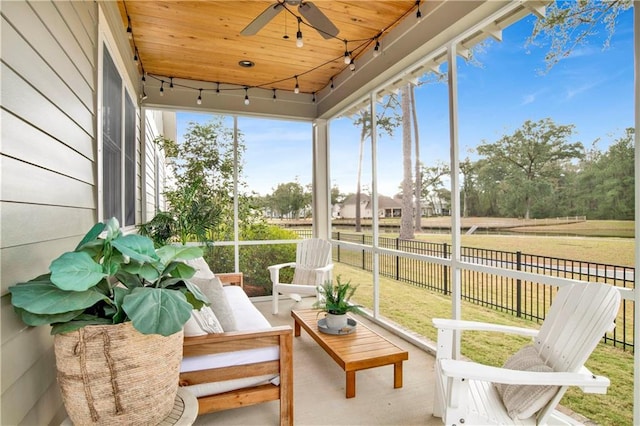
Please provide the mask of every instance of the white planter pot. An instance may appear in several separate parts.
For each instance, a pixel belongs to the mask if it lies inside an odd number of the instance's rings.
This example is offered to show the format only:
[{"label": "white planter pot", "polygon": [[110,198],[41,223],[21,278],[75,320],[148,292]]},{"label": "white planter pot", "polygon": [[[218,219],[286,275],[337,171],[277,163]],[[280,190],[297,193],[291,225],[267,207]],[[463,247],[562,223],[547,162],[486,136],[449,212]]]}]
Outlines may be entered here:
[{"label": "white planter pot", "polygon": [[326,313],[326,324],[328,328],[338,330],[346,327],[348,323],[348,318],[346,314],[342,314],[338,315],[329,313]]}]

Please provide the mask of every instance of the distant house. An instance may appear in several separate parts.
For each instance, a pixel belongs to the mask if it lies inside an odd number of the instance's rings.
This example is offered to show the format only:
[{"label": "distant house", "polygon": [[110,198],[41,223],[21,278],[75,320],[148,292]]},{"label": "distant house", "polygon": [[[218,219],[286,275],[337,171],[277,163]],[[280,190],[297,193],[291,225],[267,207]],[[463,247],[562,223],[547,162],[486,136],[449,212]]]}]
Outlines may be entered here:
[{"label": "distant house", "polygon": [[[382,195],[378,195],[378,217],[382,218],[401,217],[402,209],[401,203],[396,199]],[[351,193],[344,201],[339,211],[339,217],[347,219],[352,219],[356,217],[356,195]],[[371,197],[366,194],[361,194],[360,198],[361,218],[373,218],[372,209],[373,209]]]}]

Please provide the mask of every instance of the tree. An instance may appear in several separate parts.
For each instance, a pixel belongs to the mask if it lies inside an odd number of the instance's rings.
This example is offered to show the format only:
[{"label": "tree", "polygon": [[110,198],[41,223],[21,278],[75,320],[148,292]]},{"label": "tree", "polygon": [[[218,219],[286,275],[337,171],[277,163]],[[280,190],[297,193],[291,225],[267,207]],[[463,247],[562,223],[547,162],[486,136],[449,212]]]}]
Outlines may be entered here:
[{"label": "tree", "polygon": [[495,143],[483,143],[477,147],[477,152],[486,158],[488,164],[494,167],[502,167],[506,172],[506,177],[511,185],[511,194],[510,200],[517,200],[521,205],[525,218],[529,220],[532,203],[538,192],[542,190],[551,174],[555,170],[558,163],[567,160],[578,159],[582,157],[584,148],[581,142],[571,143],[567,141],[573,131],[574,125],[557,125],[548,118],[534,122],[528,120],[517,130],[512,135],[504,136]]},{"label": "tree", "polygon": [[421,203],[422,197],[422,179],[420,157],[419,127],[417,115],[417,111],[415,99],[415,85],[410,83],[410,99],[411,117],[413,124],[415,143],[414,147],[415,157],[415,186],[414,190],[415,204],[415,230],[421,233],[422,227],[422,207]]},{"label": "tree", "polygon": [[[361,182],[363,159],[365,142],[371,138],[372,130],[372,118],[370,108],[363,108],[356,116],[353,121],[354,126],[360,126],[360,138],[356,188],[355,223],[355,232],[361,232],[361,204],[360,200],[362,191]],[[389,135],[392,136],[394,130],[399,124],[399,119],[395,110],[396,101],[393,94],[382,99],[382,110],[376,114],[376,128]]]},{"label": "tree", "polygon": [[310,193],[306,192],[301,184],[297,182],[280,183],[269,198],[269,204],[273,210],[280,214],[282,217],[297,218],[301,210],[310,203],[311,199]]},{"label": "tree", "polygon": [[401,95],[402,123],[402,144],[403,166],[402,197],[402,212],[399,237],[402,239],[413,239],[415,235],[414,233],[413,212],[413,183],[411,167],[412,166],[411,155],[412,142],[411,131],[411,115],[410,82],[401,87],[400,91]]},{"label": "tree", "polygon": [[450,175],[450,169],[448,165],[440,162],[433,166],[427,167],[421,164],[420,171],[421,181],[420,185],[421,189],[421,198],[428,199],[437,211],[440,204],[439,200],[438,202],[440,191],[443,187],[442,177]]},{"label": "tree", "polygon": [[591,218],[598,219],[610,219],[633,220],[635,204],[634,199],[634,128],[628,128],[621,137],[615,140],[605,153],[597,153],[590,155],[590,161],[586,161],[582,164],[584,168],[578,176],[578,180],[580,188],[580,201],[583,207],[583,211]]},{"label": "tree", "polygon": [[606,1],[596,0],[563,1],[557,0],[547,6],[546,17],[537,20],[532,33],[527,42],[529,44],[538,45],[549,44],[549,50],[545,57],[545,61],[547,65],[547,71],[562,59],[569,57],[572,51],[578,46],[587,43],[589,37],[595,34],[595,26],[601,22],[605,23],[608,34],[604,42],[603,48],[607,48],[615,29],[616,19],[620,12],[629,9],[633,4],[633,0],[612,0]]},{"label": "tree", "polygon": [[331,199],[331,205],[336,205],[342,203],[346,197],[345,196],[345,195],[341,193],[338,187],[339,186],[334,185],[331,189],[330,195]]},{"label": "tree", "polygon": [[468,157],[459,163],[459,168],[462,175],[462,202],[463,208],[462,217],[469,217],[470,208],[469,204],[470,204],[471,195],[474,189],[474,181],[475,177],[474,175],[475,169],[474,164]]},{"label": "tree", "polygon": [[[234,201],[234,140],[233,129],[226,127],[221,116],[215,116],[206,124],[190,122],[181,144],[163,137],[157,138],[156,143],[163,147],[173,179],[165,192],[168,208],[166,212],[160,212],[148,223],[142,226],[141,231],[164,238],[176,238],[183,243],[194,240],[202,242],[208,242],[231,237],[233,230],[233,223],[221,219],[225,217],[233,217]],[[247,196],[239,195],[242,200],[241,204],[248,207],[239,212],[240,219],[249,223],[256,217]],[[237,152],[238,160],[245,150],[241,134],[238,135]],[[238,175],[241,171],[241,161],[238,161]]]}]

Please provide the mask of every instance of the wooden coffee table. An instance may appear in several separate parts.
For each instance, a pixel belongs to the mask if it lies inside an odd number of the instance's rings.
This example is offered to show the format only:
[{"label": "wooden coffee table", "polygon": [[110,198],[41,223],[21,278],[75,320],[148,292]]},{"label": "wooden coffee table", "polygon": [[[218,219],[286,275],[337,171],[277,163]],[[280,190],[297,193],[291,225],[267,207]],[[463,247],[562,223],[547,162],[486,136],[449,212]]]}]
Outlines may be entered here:
[{"label": "wooden coffee table", "polygon": [[294,319],[294,336],[299,337],[301,327],[323,348],[346,373],[346,398],[356,397],[356,371],[393,364],[394,368],[394,388],[401,388],[403,384],[402,362],[408,359],[408,353],[373,331],[357,320],[356,330],[351,333],[343,335],[333,335],[318,331],[317,320],[323,316],[318,316],[318,310],[294,310],[290,313]]}]

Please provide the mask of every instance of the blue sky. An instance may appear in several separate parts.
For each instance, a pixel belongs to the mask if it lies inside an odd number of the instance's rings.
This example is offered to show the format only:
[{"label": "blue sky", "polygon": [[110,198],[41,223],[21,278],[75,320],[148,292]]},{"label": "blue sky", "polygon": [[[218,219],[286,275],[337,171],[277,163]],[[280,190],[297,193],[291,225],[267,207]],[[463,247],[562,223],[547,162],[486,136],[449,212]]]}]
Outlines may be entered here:
[{"label": "blue sky", "polygon": [[[557,124],[576,126],[571,142],[580,141],[587,149],[599,138],[597,147],[604,151],[613,140],[621,136],[625,128],[633,126],[633,30],[632,9],[619,15],[615,33],[608,48],[602,50],[607,31],[602,27],[587,45],[577,47],[571,55],[545,73],[544,56],[549,47],[525,46],[535,18],[530,16],[504,29],[502,42],[489,42],[485,48],[476,52],[477,65],[458,59],[458,89],[460,158],[476,158],[469,150],[483,142],[494,142],[518,129],[526,120],[536,121],[549,117]],[[307,123],[268,120],[240,117],[239,122],[248,149],[245,155],[245,180],[250,188],[264,195],[271,192],[278,184],[297,180],[304,185],[311,183],[311,125]],[[421,161],[428,165],[449,161],[448,89],[445,83],[434,83],[421,86],[415,93],[419,118]],[[354,192],[357,159],[358,133],[347,118],[330,123],[331,151],[331,180],[345,193]],[[402,177],[400,130],[393,138],[380,138],[378,148],[379,194],[390,195],[396,193]],[[210,118],[207,114],[178,113],[178,141],[184,132],[189,121],[205,122]],[[370,153],[366,150],[362,185],[370,187]],[[440,71],[447,71],[444,63]]]}]

